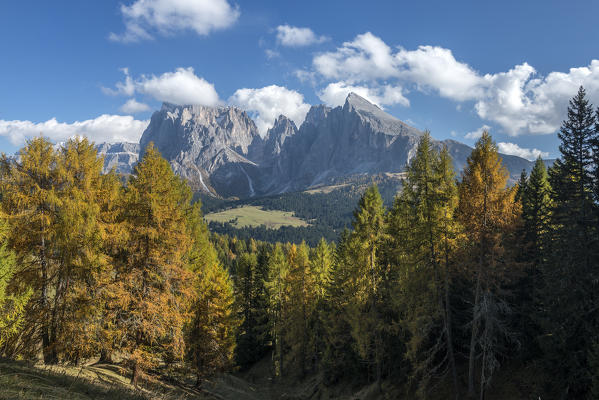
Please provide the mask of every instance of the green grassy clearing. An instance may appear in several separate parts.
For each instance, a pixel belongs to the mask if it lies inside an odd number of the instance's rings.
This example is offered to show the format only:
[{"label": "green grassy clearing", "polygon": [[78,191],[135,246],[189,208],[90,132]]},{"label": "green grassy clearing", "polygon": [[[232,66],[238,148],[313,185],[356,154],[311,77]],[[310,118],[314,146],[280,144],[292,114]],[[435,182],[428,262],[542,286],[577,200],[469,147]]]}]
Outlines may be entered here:
[{"label": "green grassy clearing", "polygon": [[264,210],[262,207],[245,205],[245,206],[239,207],[205,215],[205,219],[209,222],[213,221],[222,223],[234,221],[232,225],[237,228],[248,226],[253,227],[264,225],[268,228],[273,229],[277,229],[283,226],[290,226],[295,227],[308,226],[309,224],[303,220],[294,216],[294,212],[289,212],[274,210]]}]

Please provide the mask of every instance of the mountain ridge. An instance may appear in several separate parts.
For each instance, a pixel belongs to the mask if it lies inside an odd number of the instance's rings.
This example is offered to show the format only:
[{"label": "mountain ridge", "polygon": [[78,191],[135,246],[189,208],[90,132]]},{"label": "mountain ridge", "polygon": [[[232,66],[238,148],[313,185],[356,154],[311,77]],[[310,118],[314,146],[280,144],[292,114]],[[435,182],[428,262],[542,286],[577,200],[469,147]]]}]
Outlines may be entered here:
[{"label": "mountain ridge", "polygon": [[[357,94],[351,92],[342,106],[332,108],[325,105],[312,105],[300,127],[284,115],[279,115],[264,137],[260,135],[255,123],[246,111],[234,106],[220,106],[212,107],[193,105],[178,106],[166,103],[152,115],[150,123],[142,135],[139,145],[141,157],[145,147],[152,141],[176,173],[189,181],[193,190],[217,197],[231,197],[244,198],[298,191],[349,179],[353,176],[403,172],[410,159],[414,156],[419,139],[425,133],[391,115]],[[432,139],[437,149],[447,145],[457,172],[463,169],[472,147],[452,139],[440,140]],[[531,170],[532,162],[519,157],[501,154],[513,181],[518,177],[522,169]]]}]

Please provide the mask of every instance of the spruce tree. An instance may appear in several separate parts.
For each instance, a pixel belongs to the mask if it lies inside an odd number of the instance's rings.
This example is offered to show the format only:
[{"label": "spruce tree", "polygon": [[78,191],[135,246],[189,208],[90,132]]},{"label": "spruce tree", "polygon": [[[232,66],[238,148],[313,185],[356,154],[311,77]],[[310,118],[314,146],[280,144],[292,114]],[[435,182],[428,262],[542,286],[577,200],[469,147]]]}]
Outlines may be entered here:
[{"label": "spruce tree", "polygon": [[570,100],[567,119],[563,122],[559,132],[561,156],[550,170],[551,196],[552,201],[547,262],[542,271],[543,292],[541,298],[542,323],[545,332],[541,339],[541,344],[546,353],[545,362],[554,378],[551,383],[567,398],[582,398],[589,393],[591,379],[588,358],[599,327],[598,266],[598,225],[596,207],[593,201],[593,169],[592,146],[596,121],[594,112],[586,96],[585,90],[581,87],[576,95]]}]

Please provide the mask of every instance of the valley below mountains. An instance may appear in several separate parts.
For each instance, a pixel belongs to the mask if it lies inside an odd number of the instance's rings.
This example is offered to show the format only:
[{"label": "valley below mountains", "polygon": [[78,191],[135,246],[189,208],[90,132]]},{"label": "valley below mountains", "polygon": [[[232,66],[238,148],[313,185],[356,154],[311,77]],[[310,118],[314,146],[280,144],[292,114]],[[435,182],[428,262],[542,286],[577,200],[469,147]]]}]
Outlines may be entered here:
[{"label": "valley below mountains", "polygon": [[[343,106],[333,108],[323,105],[312,106],[300,127],[284,115],[280,115],[265,135],[261,136],[255,123],[247,112],[237,107],[178,106],[166,103],[153,116],[139,143],[105,143],[98,146],[99,152],[105,155],[105,172],[114,167],[118,173],[128,174],[151,141],[169,162],[175,173],[187,179],[195,192],[219,198],[251,198],[305,190],[378,175],[396,176],[405,170],[405,166],[414,155],[419,138],[425,133],[392,116],[360,96],[350,92]],[[467,145],[450,139],[433,142],[438,147],[447,146],[457,172],[462,170],[472,149]],[[523,169],[530,171],[534,162],[512,155],[502,155],[503,162],[515,182]]]}]

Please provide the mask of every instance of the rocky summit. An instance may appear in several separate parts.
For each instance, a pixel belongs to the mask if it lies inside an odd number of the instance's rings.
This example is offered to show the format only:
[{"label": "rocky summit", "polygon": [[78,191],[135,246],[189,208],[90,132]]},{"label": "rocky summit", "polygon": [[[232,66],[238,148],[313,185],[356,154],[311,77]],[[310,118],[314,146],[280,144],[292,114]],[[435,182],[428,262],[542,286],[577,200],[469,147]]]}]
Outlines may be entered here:
[{"label": "rocky summit", "polygon": [[[188,180],[194,190],[215,196],[243,198],[301,190],[369,174],[400,173],[415,153],[418,141],[423,132],[390,115],[360,96],[350,92],[343,106],[332,108],[322,105],[312,106],[299,129],[286,115],[279,116],[263,138],[260,134],[254,122],[246,112],[236,107],[179,106],[166,104],[152,116],[151,121],[141,138],[139,147],[142,151],[151,141],[170,163],[176,173]],[[100,146],[100,152],[106,155],[106,168],[115,166],[118,172],[130,173],[131,165],[126,161],[133,161],[132,148],[106,144]],[[471,147],[453,140],[434,141],[436,147],[447,146],[457,170],[464,168]],[[518,157],[503,155],[504,163],[515,179],[523,169],[531,169],[532,162]],[[132,158],[124,158],[127,153]]]}]

